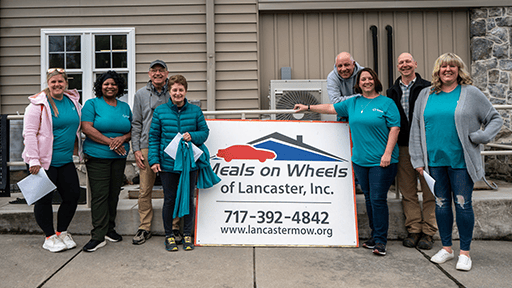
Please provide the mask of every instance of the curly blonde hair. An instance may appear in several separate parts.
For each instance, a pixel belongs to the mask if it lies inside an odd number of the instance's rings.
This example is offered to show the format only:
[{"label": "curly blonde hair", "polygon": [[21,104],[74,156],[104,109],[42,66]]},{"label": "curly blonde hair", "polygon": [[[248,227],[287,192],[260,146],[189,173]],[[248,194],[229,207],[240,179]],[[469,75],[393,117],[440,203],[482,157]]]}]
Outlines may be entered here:
[{"label": "curly blonde hair", "polygon": [[467,70],[466,66],[462,59],[457,55],[453,53],[449,52],[438,57],[434,64],[434,68],[432,74],[432,84],[431,93],[435,93],[437,94],[441,92],[441,87],[442,83],[440,79],[439,73],[440,69],[443,64],[447,64],[457,66],[459,71],[458,70],[457,84],[471,85],[473,82],[470,75]]}]

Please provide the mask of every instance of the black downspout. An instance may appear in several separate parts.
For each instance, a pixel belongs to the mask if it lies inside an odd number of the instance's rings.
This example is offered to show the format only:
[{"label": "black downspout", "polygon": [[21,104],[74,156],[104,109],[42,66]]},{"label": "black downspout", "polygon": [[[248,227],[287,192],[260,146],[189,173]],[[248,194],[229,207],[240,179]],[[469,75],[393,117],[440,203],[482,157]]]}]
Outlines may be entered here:
[{"label": "black downspout", "polygon": [[388,68],[388,87],[394,86],[393,85],[394,78],[393,71],[393,42],[392,38],[393,28],[389,25],[387,25],[385,29],[387,30],[387,40]]},{"label": "black downspout", "polygon": [[378,46],[377,31],[377,27],[374,25],[373,24],[370,28],[370,29],[372,33],[373,54],[374,62],[374,70],[377,74],[379,73],[378,66]]}]

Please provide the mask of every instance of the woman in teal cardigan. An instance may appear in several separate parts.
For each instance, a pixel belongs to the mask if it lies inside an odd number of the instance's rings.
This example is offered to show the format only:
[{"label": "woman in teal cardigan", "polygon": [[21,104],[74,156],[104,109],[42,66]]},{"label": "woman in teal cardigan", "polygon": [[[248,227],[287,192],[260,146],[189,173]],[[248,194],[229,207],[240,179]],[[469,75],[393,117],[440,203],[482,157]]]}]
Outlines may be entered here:
[{"label": "woman in teal cardigan", "polygon": [[[171,101],[156,108],[154,112],[149,134],[149,149],[148,158],[151,168],[155,173],[160,172],[164,193],[164,203],[162,211],[165,233],[165,246],[168,251],[178,251],[172,228],[172,222],[176,204],[176,197],[182,201],[188,201],[188,214],[184,215],[183,244],[184,250],[193,250],[194,246],[191,238],[194,222],[194,204],[193,199],[196,180],[198,172],[197,167],[192,167],[189,172],[188,183],[180,183],[180,178],[184,179],[181,169],[177,169],[179,163],[169,156],[164,150],[179,132],[183,135],[182,142],[187,143],[191,142],[197,146],[201,146],[208,138],[209,130],[202,112],[198,106],[189,104],[185,97],[188,87],[185,77],[181,75],[174,75],[169,78],[168,85]],[[188,184],[189,190],[185,193],[177,187]],[[188,194],[185,200],[181,194]]]}]

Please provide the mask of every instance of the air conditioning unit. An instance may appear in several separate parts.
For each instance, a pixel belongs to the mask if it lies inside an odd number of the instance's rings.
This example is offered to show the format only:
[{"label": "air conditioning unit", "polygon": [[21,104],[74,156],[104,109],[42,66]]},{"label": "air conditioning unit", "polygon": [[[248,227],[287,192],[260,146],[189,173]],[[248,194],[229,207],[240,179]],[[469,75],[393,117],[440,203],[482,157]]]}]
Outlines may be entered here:
[{"label": "air conditioning unit", "polygon": [[[271,110],[282,109],[293,109],[296,104],[314,105],[319,104],[329,104],[330,102],[327,91],[327,85],[326,80],[270,80],[269,102]],[[312,113],[299,114],[283,114],[271,115],[271,119],[276,120],[311,120],[332,121],[336,121],[336,115],[332,114],[324,114]]]}]

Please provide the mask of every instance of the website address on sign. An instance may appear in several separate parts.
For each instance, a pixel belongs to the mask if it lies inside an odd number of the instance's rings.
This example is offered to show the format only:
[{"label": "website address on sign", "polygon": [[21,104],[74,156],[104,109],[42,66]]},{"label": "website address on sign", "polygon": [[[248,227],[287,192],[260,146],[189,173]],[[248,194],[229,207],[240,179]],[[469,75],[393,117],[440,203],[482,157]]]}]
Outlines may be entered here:
[{"label": "website address on sign", "polygon": [[220,227],[221,233],[224,234],[257,234],[280,235],[324,235],[331,239],[332,235],[332,228],[298,228],[276,227],[251,227],[251,224],[246,227]]}]

